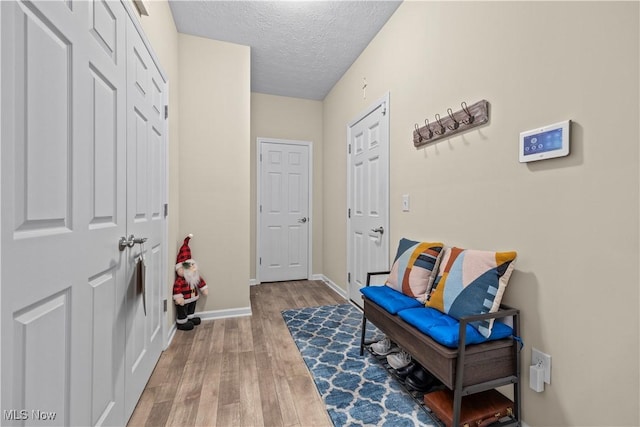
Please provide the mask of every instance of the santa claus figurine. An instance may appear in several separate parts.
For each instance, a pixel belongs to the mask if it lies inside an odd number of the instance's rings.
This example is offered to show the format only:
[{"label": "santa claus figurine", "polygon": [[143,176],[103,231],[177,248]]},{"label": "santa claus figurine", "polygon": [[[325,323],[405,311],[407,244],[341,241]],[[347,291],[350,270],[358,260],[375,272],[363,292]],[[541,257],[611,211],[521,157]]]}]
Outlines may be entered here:
[{"label": "santa claus figurine", "polygon": [[184,240],[177,257],[176,270],[176,277],[173,289],[173,297],[176,307],[176,320],[177,328],[181,330],[192,330],[194,326],[201,324],[201,319],[194,315],[196,303],[199,297],[199,290],[205,297],[208,293],[207,286],[205,280],[201,278],[198,270],[197,263],[191,257],[191,251],[189,245],[189,241],[193,235],[189,234]]}]

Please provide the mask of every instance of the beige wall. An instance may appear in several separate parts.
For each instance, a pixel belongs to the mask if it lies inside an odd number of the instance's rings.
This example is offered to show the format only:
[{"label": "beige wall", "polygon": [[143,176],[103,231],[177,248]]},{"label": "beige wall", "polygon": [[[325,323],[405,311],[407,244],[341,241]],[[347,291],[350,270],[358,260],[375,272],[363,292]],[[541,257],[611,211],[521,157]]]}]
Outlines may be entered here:
[{"label": "beige wall", "polygon": [[[441,240],[448,244],[479,249],[518,250],[519,258],[506,295],[506,302],[523,310],[523,417],[529,426],[637,425],[639,412],[639,198],[639,3],[600,2],[405,2],[324,101],[324,274],[340,285],[346,282],[345,232],[346,124],[387,91],[391,93],[391,242],[403,237]],[[491,104],[491,122],[486,126],[418,150],[411,145],[414,125],[448,109],[458,110],[462,100],[469,104],[484,98]],[[517,152],[519,132],[566,119],[573,120],[570,157],[520,165]],[[552,382],[542,394],[528,388],[531,346],[552,355]],[[411,212],[401,212],[401,194],[411,195]],[[367,100],[362,99],[362,77],[368,81]]]},{"label": "beige wall", "polygon": [[[178,34],[168,3],[164,1],[146,2],[150,15],[140,17],[140,22],[169,80],[169,157],[168,161],[169,187],[168,192],[169,210],[168,223],[167,298],[171,303],[176,253],[188,233],[195,234],[190,246],[210,289],[209,297],[199,300],[198,312],[249,308],[249,259],[245,255],[249,246],[249,191],[250,55],[249,47]],[[173,325],[175,317],[173,304],[168,304],[167,324]]]},{"label": "beige wall", "polygon": [[[168,85],[169,95],[169,110],[168,165],[168,243],[166,297],[168,301],[172,302],[172,290],[174,274],[175,256],[179,247],[178,242],[178,228],[180,217],[178,185],[180,172],[178,159],[180,143],[179,120],[180,116],[179,99],[179,86],[178,35],[170,8],[166,1],[154,1],[145,3],[149,9],[149,16],[141,16],[140,21],[144,31],[154,50],[169,81]],[[167,323],[169,327],[175,322],[175,312],[173,304],[168,304]]]},{"label": "beige wall", "polygon": [[322,102],[310,100],[255,93],[251,93],[251,168],[250,172],[251,192],[251,216],[250,277],[256,279],[256,188],[257,182],[256,151],[257,147],[256,142],[258,137],[306,141],[311,141],[313,146],[313,194],[312,205],[313,211],[311,216],[313,245],[312,250],[312,274],[319,274],[323,272],[323,253],[322,216],[323,208],[322,198],[323,190],[322,145],[323,139]]},{"label": "beige wall", "polygon": [[192,252],[209,287],[209,296],[198,302],[198,311],[208,311],[249,308],[249,256],[250,234],[248,225],[250,216],[250,47],[179,34],[180,94],[180,161],[179,193],[180,215],[179,235],[183,238],[189,233],[195,234],[190,244]]}]

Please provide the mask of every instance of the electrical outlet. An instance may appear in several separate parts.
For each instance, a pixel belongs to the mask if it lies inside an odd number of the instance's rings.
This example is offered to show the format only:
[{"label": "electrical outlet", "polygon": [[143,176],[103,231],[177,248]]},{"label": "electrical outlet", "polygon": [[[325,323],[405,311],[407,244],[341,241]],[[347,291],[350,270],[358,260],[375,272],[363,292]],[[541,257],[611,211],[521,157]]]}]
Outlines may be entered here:
[{"label": "electrical outlet", "polygon": [[402,194],[402,210],[406,212],[410,211],[409,210],[409,196],[408,194],[404,194],[403,196]]},{"label": "electrical outlet", "polygon": [[551,365],[551,356],[540,351],[532,347],[532,358],[531,365],[537,365],[540,363],[544,370],[544,382],[550,385]]}]

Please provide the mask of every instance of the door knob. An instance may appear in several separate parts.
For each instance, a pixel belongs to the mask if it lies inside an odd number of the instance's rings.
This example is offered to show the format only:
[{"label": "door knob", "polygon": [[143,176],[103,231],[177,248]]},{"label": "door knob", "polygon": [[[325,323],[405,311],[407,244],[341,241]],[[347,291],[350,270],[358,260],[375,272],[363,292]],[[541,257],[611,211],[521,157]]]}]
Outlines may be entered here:
[{"label": "door knob", "polygon": [[307,218],[305,217],[304,217],[300,219],[299,218],[298,223],[305,223],[307,222]]},{"label": "door knob", "polygon": [[124,251],[127,247],[132,247],[136,244],[142,244],[146,242],[148,238],[144,237],[140,238],[137,238],[132,234],[127,238],[123,236],[119,239],[118,245],[120,251]]},{"label": "door knob", "polygon": [[380,233],[382,235],[384,232],[384,230],[382,226],[380,226],[380,227],[372,229],[370,230],[373,232]]}]

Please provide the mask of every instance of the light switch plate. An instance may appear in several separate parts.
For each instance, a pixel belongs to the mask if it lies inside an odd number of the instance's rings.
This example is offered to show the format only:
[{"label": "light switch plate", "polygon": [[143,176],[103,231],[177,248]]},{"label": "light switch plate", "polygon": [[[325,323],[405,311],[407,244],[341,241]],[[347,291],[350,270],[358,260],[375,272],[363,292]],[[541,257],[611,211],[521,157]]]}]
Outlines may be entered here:
[{"label": "light switch plate", "polygon": [[409,196],[408,194],[404,194],[403,196],[402,194],[402,211],[407,212],[410,210],[410,201]]}]

